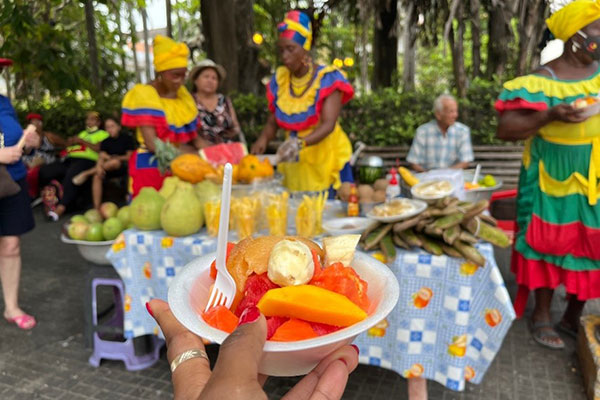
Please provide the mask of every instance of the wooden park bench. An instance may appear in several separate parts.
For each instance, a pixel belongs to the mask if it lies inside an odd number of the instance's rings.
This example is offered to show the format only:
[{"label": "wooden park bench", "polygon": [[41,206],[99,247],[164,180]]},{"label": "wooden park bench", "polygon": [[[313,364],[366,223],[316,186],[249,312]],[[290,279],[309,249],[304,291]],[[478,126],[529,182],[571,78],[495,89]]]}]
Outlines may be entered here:
[{"label": "wooden park bench", "polygon": [[[475,160],[470,166],[474,168],[477,164],[481,164],[481,173],[483,177],[486,174],[491,174],[498,179],[502,180],[504,184],[501,190],[511,189],[516,187],[518,182],[523,146],[517,145],[481,145],[477,146],[473,146]],[[358,156],[358,160],[370,156],[378,156],[383,158],[385,168],[390,168],[398,164],[401,166],[408,166],[406,159],[409,150],[409,146],[366,146]]]}]

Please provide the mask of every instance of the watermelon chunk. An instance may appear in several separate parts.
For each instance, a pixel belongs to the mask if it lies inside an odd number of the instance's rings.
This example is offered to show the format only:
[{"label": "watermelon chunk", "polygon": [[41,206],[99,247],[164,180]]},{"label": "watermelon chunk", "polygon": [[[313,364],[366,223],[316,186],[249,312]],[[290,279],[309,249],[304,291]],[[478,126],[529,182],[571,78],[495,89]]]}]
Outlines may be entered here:
[{"label": "watermelon chunk", "polygon": [[311,326],[317,335],[320,336],[327,335],[327,334],[335,332],[343,328],[340,327],[331,325],[313,322],[310,322]]},{"label": "watermelon chunk", "polygon": [[[211,263],[210,268],[210,277],[214,280],[216,280],[217,273],[216,266],[216,260]],[[226,258],[226,263],[229,256],[229,255],[235,246],[237,244],[230,242],[227,243]]]},{"label": "watermelon chunk", "polygon": [[257,305],[259,301],[268,290],[281,287],[272,282],[268,277],[266,272],[260,275],[252,274],[247,278],[244,289],[244,296],[236,308],[235,314],[239,317],[246,308]]},{"label": "watermelon chunk", "polygon": [[242,143],[236,142],[224,143],[203,148],[200,152],[200,156],[205,160],[213,164],[223,165],[227,163],[235,164],[239,164],[243,157],[248,154],[246,146]]}]

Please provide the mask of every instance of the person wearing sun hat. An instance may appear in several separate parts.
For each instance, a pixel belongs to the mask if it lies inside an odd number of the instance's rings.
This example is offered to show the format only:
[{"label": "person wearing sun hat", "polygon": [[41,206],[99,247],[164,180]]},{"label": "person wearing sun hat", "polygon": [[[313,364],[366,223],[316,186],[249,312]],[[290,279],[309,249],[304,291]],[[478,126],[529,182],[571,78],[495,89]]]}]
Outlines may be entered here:
[{"label": "person wearing sun hat", "polygon": [[154,58],[155,79],[148,84],[138,84],[125,94],[122,104],[122,125],[135,129],[138,142],[140,146],[132,155],[129,161],[129,190],[132,197],[136,196],[142,187],[148,186],[160,189],[165,176],[159,171],[157,161],[153,159],[156,139],[165,142],[169,142],[181,148],[186,144],[197,147],[197,119],[198,113],[195,101],[184,85],[187,72],[189,52],[188,46],[158,34],[154,40],[153,52]]},{"label": "person wearing sun hat", "polygon": [[353,96],[354,90],[343,74],[337,67],[318,64],[313,61],[310,51],[313,44],[311,22],[309,16],[299,11],[291,11],[286,14],[284,21],[278,25],[279,36],[277,44],[283,66],[278,68],[267,86],[268,106],[271,114],[259,138],[252,147],[252,154],[263,154],[269,142],[274,139],[279,128],[285,130],[287,139],[278,150],[278,169],[284,176],[284,186],[293,191],[322,191],[332,189],[331,193],[340,187],[342,181],[353,181],[349,162],[352,151],[351,143],[339,124],[338,119],[342,105],[349,101]]},{"label": "person wearing sun hat", "polygon": [[196,102],[199,114],[199,120],[200,124],[198,129],[199,139],[202,147],[231,142],[238,142],[242,141],[241,130],[233,105],[230,98],[218,92],[219,88],[226,77],[226,71],[222,66],[209,59],[200,62],[197,66],[193,68],[190,74],[190,79],[192,86],[192,94]]},{"label": "person wearing sun hat", "polygon": [[[0,279],[4,304],[3,318],[8,322],[16,324],[18,328],[26,330],[31,329],[36,325],[36,319],[20,308],[18,300],[21,267],[20,236],[32,230],[35,225],[30,203],[26,179],[26,168],[22,161],[23,149],[23,138],[25,148],[35,148],[39,146],[39,138],[35,133],[35,127],[29,125],[24,132],[20,125],[15,111],[7,97],[0,95],[0,165],[5,169],[1,179],[12,180],[18,184],[18,192],[11,195],[7,193],[0,196]],[[0,70],[11,65],[13,60],[5,58],[0,58]]]},{"label": "person wearing sun hat", "polygon": [[[506,82],[495,106],[499,113],[498,138],[506,140],[525,140],[517,202],[517,221],[518,227],[512,259],[512,269],[519,287],[515,302],[516,315],[522,317],[530,290],[535,292],[535,306],[529,322],[532,336],[542,346],[561,350],[565,345],[557,330],[575,337],[579,324],[579,318],[586,300],[600,298],[600,247],[596,244],[600,238],[600,212],[598,182],[600,175],[600,115],[589,115],[576,104],[596,101],[600,90],[600,0],[575,0],[549,16],[546,23],[553,36],[565,42],[564,51],[560,57],[540,67],[532,73]],[[569,301],[563,316],[555,327],[551,320],[550,307],[554,289],[561,284],[565,286]]]}]

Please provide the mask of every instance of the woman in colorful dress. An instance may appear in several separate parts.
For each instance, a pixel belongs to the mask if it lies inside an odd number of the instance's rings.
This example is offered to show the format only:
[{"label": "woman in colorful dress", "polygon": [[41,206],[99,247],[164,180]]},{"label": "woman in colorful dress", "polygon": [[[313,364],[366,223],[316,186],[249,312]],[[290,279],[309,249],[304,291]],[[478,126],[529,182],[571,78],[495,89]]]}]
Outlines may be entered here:
[{"label": "woman in colorful dress", "polygon": [[198,118],[200,123],[198,129],[199,139],[201,147],[205,147],[222,143],[237,142],[243,141],[240,126],[230,98],[218,92],[219,87],[226,77],[226,71],[222,66],[209,59],[201,61],[190,73],[190,80],[193,84],[192,93],[196,101],[199,114]]},{"label": "woman in colorful dress", "polygon": [[335,66],[326,66],[314,63],[310,54],[312,35],[310,17],[299,11],[290,11],[278,27],[279,37],[277,44],[281,60],[284,65],[278,68],[267,87],[267,98],[271,114],[259,138],[252,147],[252,154],[264,154],[269,142],[275,138],[278,128],[285,129],[287,139],[278,150],[279,157],[287,162],[278,163],[278,171],[284,175],[284,186],[293,191],[320,191],[339,188],[342,181],[352,181],[352,175],[349,163],[352,151],[351,143],[339,124],[338,119],[342,106],[352,98],[354,93],[353,89],[342,73]]},{"label": "woman in colorful dress", "polygon": [[500,117],[497,136],[505,140],[526,140],[517,199],[517,216],[518,230],[512,262],[512,268],[519,286],[515,306],[518,317],[523,314],[529,291],[535,290],[535,306],[530,322],[533,338],[541,345],[556,349],[564,349],[564,343],[551,321],[550,306],[554,289],[560,284],[564,285],[569,296],[568,305],[556,329],[574,336],[577,330],[580,315],[586,300],[600,297],[600,213],[598,181],[600,174],[600,115],[586,117],[575,101],[600,94],[600,0],[576,0],[553,14],[546,22],[551,33],[565,42],[564,53],[557,59],[541,67],[532,74],[520,77],[505,83],[496,105]]},{"label": "woman in colorful dress", "polygon": [[137,84],[125,95],[122,105],[122,125],[136,129],[136,136],[140,147],[134,152],[129,161],[129,191],[134,198],[142,187],[152,187],[159,189],[166,176],[159,171],[157,160],[152,160],[155,150],[155,139],[174,144],[182,149],[185,143],[197,147],[197,110],[195,101],[183,84],[186,79],[189,50],[185,43],[178,43],[169,38],[159,35],[154,38],[154,63],[156,78],[148,84]]}]

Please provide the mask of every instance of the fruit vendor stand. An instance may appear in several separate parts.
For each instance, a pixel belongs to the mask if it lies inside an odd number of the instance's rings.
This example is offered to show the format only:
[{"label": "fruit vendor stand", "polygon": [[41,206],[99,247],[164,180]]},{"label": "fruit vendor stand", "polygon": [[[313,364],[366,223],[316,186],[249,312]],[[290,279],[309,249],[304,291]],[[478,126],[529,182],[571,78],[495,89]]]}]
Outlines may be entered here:
[{"label": "fruit vendor stand", "polygon": [[[464,260],[443,255],[433,256],[417,249],[399,251],[395,261],[390,264],[400,283],[400,300],[395,310],[366,334],[359,336],[356,342],[361,351],[360,362],[391,369],[406,377],[419,376],[434,380],[453,390],[464,390],[465,379],[479,383],[501,345],[515,315],[507,292],[493,256],[493,247],[489,244],[478,244],[477,248],[487,261],[485,267],[480,268]],[[124,326],[125,338],[160,333],[157,324],[147,313],[145,303],[152,298],[166,299],[168,287],[174,276],[189,262],[195,258],[216,251],[216,238],[209,236],[204,229],[198,234],[179,238],[171,237],[162,231],[141,231],[133,229],[126,231],[116,240],[107,256],[125,283]]]}]

